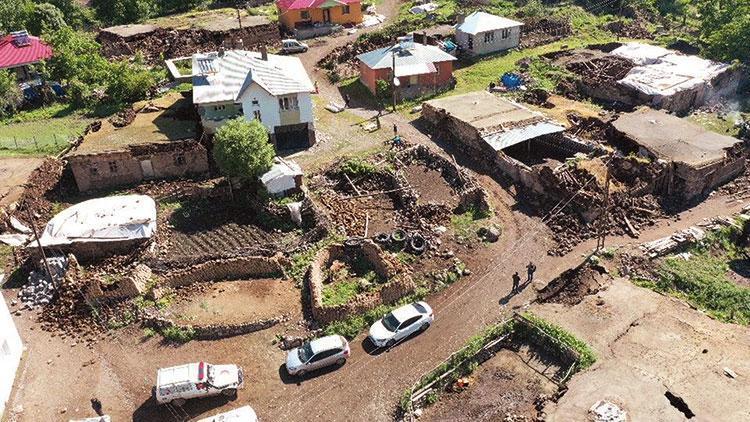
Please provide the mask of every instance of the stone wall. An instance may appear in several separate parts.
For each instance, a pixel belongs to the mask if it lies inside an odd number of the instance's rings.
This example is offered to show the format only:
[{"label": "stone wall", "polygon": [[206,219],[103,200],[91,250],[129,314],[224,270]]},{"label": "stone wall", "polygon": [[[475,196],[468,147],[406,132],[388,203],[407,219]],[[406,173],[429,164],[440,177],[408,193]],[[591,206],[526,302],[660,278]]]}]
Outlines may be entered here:
[{"label": "stone wall", "polygon": [[152,271],[147,265],[139,264],[125,276],[118,279],[112,284],[106,284],[102,283],[102,279],[99,275],[90,277],[87,283],[85,294],[87,300],[118,300],[136,297],[145,293],[152,276]]},{"label": "stone wall", "polygon": [[377,274],[388,279],[379,289],[359,294],[346,303],[335,306],[325,306],[322,301],[322,295],[325,269],[329,268],[333,261],[344,257],[346,245],[333,245],[318,252],[310,266],[305,279],[309,294],[311,311],[314,319],[320,323],[324,324],[368,311],[379,305],[392,303],[413,292],[416,286],[411,277],[403,266],[391,258],[378,245],[366,239],[360,244],[355,246],[370,263]]},{"label": "stone wall", "polygon": [[234,48],[239,48],[247,50],[254,50],[263,45],[275,45],[280,43],[281,38],[279,28],[276,23],[266,21],[265,23],[222,31],[215,31],[204,29],[187,29],[157,28],[125,37],[119,35],[114,31],[106,29],[101,30],[97,37],[97,41],[101,44],[102,55],[109,58],[133,56],[136,52],[140,52],[148,63],[155,64],[167,59],[190,56],[199,51],[217,51],[222,47],[227,49]]},{"label": "stone wall", "polygon": [[157,330],[162,330],[166,328],[175,327],[182,330],[191,330],[194,334],[192,339],[201,340],[214,340],[246,334],[270,328],[280,323],[288,321],[290,318],[286,314],[282,316],[235,324],[186,325],[182,324],[178,324],[169,319],[157,316],[149,317],[145,319],[144,324]]},{"label": "stone wall", "polygon": [[256,256],[221,259],[210,261],[195,265],[188,269],[171,272],[165,276],[160,286],[167,288],[172,288],[200,282],[249,278],[255,278],[276,277],[284,274],[281,254],[272,257]]}]

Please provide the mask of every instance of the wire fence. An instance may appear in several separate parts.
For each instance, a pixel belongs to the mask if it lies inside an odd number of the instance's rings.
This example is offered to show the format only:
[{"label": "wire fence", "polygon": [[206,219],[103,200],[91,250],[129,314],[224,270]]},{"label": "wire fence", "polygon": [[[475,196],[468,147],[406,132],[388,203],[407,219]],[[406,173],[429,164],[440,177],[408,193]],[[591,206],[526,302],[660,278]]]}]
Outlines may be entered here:
[{"label": "wire fence", "polygon": [[4,150],[12,152],[23,153],[57,153],[63,150],[73,143],[76,137],[66,137],[52,133],[52,137],[38,138],[35,135],[30,138],[20,138],[16,136],[0,138],[0,150]]}]

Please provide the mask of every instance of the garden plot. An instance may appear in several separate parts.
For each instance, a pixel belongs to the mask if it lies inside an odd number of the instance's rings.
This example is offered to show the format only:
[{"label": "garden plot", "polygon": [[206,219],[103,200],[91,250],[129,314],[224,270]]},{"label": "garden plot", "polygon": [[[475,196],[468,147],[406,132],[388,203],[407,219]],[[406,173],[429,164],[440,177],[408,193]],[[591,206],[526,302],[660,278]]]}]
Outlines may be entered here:
[{"label": "garden plot", "polygon": [[430,421],[463,420],[484,421],[510,420],[515,421],[535,420],[538,414],[536,405],[540,398],[554,395],[559,388],[556,384],[537,372],[525,361],[531,357],[523,354],[517,354],[510,350],[504,349],[481,365],[479,369],[462,383],[452,387],[453,392],[443,396],[438,403],[426,410],[419,420]]},{"label": "garden plot", "polygon": [[180,324],[234,324],[292,314],[301,316],[300,293],[291,280],[267,279],[246,280],[211,282],[195,284],[177,291],[175,300],[164,312],[167,317]]}]

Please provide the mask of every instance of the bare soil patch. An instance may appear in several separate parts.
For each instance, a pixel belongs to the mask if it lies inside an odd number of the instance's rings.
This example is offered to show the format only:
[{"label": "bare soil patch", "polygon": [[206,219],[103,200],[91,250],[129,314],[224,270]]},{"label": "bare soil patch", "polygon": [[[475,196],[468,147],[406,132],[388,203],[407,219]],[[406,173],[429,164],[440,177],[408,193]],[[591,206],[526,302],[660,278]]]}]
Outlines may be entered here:
[{"label": "bare soil patch", "polygon": [[425,204],[430,202],[441,203],[446,205],[453,209],[458,205],[458,199],[454,190],[443,177],[440,171],[432,169],[420,164],[409,164],[403,170],[404,176],[410,185],[420,193],[419,197],[418,204]]},{"label": "bare soil patch", "polygon": [[494,357],[483,363],[470,378],[469,387],[464,391],[442,395],[439,402],[426,410],[420,420],[433,421],[463,420],[482,421],[501,421],[505,420],[522,421],[535,421],[538,415],[537,404],[542,399],[555,394],[558,389],[557,385],[538,373],[527,364],[522,356],[508,349],[501,349]]},{"label": "bare soil patch", "polygon": [[167,314],[177,322],[190,324],[199,323],[203,325],[212,324],[228,324],[239,323],[268,318],[290,313],[301,314],[300,291],[296,289],[291,280],[267,279],[224,281],[220,282],[202,283],[178,290],[178,297],[173,304],[166,310]]}]

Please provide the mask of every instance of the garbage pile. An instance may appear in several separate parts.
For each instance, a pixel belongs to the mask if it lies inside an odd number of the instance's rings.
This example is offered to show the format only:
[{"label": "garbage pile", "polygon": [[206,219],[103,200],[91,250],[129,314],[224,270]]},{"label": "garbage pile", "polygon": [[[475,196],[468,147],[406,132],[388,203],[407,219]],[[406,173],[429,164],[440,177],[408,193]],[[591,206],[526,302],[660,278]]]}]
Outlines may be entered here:
[{"label": "garbage pile", "polygon": [[26,306],[30,308],[40,306],[48,305],[54,300],[58,286],[65,275],[68,266],[68,262],[67,258],[63,256],[46,258],[47,265],[51,273],[52,279],[48,277],[42,261],[40,259],[39,269],[30,272],[27,282],[22,289],[18,292],[18,296],[21,302]]}]

